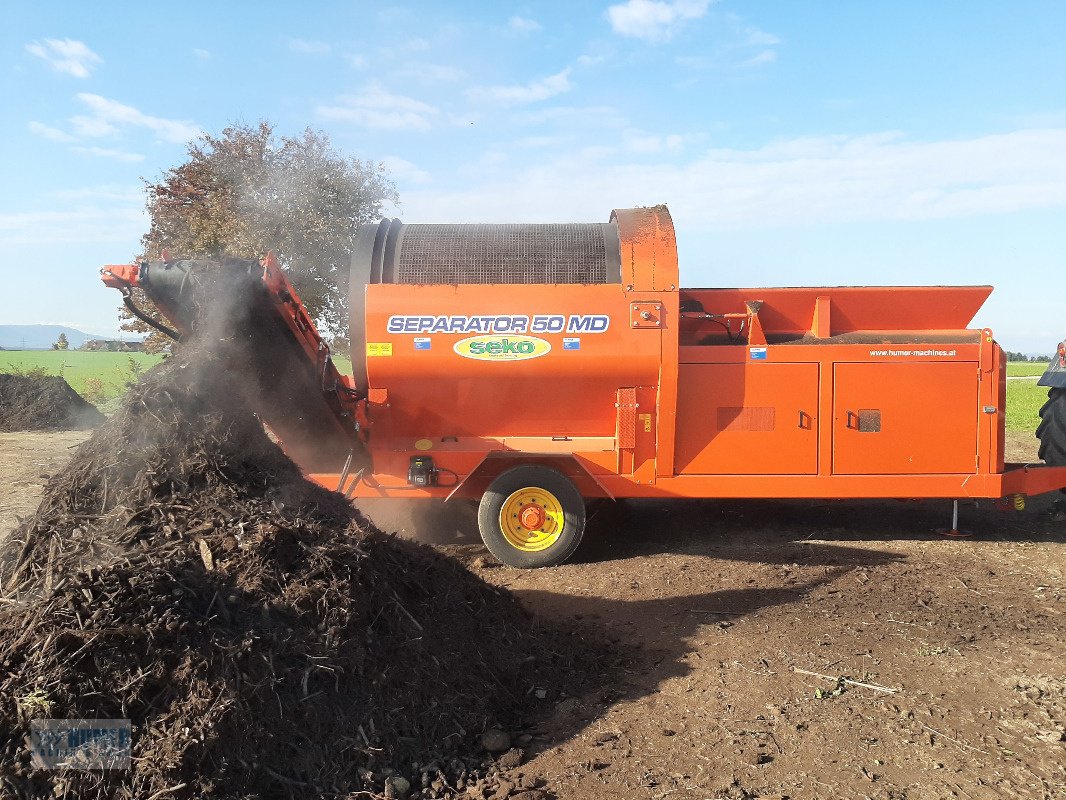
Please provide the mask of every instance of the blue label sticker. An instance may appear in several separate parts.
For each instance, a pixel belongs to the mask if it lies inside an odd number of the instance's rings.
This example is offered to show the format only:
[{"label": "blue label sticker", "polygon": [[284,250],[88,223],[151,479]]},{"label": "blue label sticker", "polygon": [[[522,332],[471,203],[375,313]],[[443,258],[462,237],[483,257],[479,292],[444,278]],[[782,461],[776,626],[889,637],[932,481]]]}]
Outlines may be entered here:
[{"label": "blue label sticker", "polygon": [[427,337],[416,337],[414,340],[414,348],[417,350],[431,350],[431,339]]},{"label": "blue label sticker", "polygon": [[767,347],[751,347],[749,350],[751,360],[767,360]]},{"label": "blue label sticker", "polygon": [[581,342],[580,338],[574,338],[564,337],[563,342],[563,350],[579,350],[581,347]]}]

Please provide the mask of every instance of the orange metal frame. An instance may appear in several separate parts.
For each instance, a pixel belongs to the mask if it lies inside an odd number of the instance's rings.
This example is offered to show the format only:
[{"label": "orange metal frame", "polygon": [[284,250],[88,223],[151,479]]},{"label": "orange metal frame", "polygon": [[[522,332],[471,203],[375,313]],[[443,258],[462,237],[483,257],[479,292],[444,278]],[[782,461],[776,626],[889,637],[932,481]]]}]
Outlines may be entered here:
[{"label": "orange metal frame", "polygon": [[[622,246],[621,285],[371,285],[366,288],[367,404],[373,472],[349,487],[354,497],[479,497],[493,476],[514,462],[547,462],[567,472],[587,497],[780,497],[784,498],[985,497],[1040,493],[1066,486],[1066,469],[1004,464],[1005,362],[991,331],[965,328],[990,293],[991,287],[858,287],[747,289],[679,289],[674,227],[665,208],[614,211]],[[486,343],[535,339],[551,345],[547,354],[529,358],[465,357],[458,352],[472,327]],[[442,470],[441,486],[414,488],[406,484],[409,459],[428,454]],[[610,319],[606,330],[591,333],[581,322],[591,315]],[[339,485],[339,473],[311,476],[331,489]],[[536,319],[555,320],[555,327],[535,331]]]}]

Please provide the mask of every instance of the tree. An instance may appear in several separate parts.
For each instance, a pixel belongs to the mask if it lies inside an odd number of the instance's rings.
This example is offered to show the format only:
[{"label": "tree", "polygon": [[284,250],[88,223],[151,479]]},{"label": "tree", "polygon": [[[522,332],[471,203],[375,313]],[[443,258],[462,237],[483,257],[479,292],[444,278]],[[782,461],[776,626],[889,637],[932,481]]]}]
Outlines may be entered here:
[{"label": "tree", "polygon": [[[296,137],[275,136],[273,124],[262,120],[257,126],[237,125],[226,128],[218,138],[205,134],[188,146],[188,160],[164,173],[158,182],[145,181],[150,227],[142,239],[143,258],[158,258],[163,247],[180,258],[258,257],[272,249],[310,312],[327,336],[348,336],[348,284],[350,256],[359,225],[381,218],[386,201],[397,202],[397,192],[381,166],[337,154],[326,134],[308,129]],[[148,333],[151,328],[122,309],[123,330]],[[152,332],[145,350],[157,351],[166,339]],[[157,315],[141,292],[136,300]]]},{"label": "tree", "polygon": [[69,349],[69,343],[65,334],[61,332],[58,337],[57,341],[52,345],[52,350],[60,350],[65,351]]}]

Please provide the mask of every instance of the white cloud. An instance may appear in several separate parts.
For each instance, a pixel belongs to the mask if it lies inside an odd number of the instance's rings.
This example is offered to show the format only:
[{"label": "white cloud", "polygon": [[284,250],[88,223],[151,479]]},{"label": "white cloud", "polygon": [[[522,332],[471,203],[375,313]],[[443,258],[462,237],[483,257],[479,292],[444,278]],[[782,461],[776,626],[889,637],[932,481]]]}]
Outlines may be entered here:
[{"label": "white cloud", "polygon": [[111,204],[60,210],[8,213],[0,213],[0,246],[51,244],[66,242],[89,243],[103,242],[136,245],[147,226],[147,215],[143,208],[124,205]]},{"label": "white cloud", "polygon": [[332,46],[326,42],[315,40],[306,40],[297,38],[289,40],[288,47],[290,51],[297,53],[312,55],[329,55],[332,51]]},{"label": "white cloud", "polygon": [[75,142],[77,138],[60,130],[36,121],[32,121],[28,123],[27,128],[33,133],[48,140],[58,142]]},{"label": "white cloud", "polygon": [[742,20],[734,15],[730,14],[725,16],[732,29],[729,41],[719,46],[707,49],[697,55],[682,55],[675,57],[674,62],[679,66],[689,70],[710,71],[719,71],[751,68],[774,63],[778,60],[778,46],[783,42],[783,38],[754,27],[745,25]]},{"label": "white cloud", "polygon": [[407,63],[393,73],[396,77],[423,82],[453,82],[461,80],[466,77],[466,72],[459,68],[447,65],[420,62],[418,63]]},{"label": "white cloud", "polygon": [[557,148],[566,145],[568,141],[567,137],[559,136],[542,135],[525,137],[515,140],[514,144],[516,148],[530,148],[534,149],[545,148]]},{"label": "white cloud", "polygon": [[467,91],[468,98],[476,102],[502,106],[511,106],[524,105],[541,101],[568,91],[573,87],[569,79],[570,67],[557,73],[522,85],[473,87]]},{"label": "white cloud", "polygon": [[741,66],[756,66],[775,62],[777,59],[777,53],[773,50],[763,50],[754,56],[741,63]]},{"label": "white cloud", "polygon": [[570,106],[561,105],[532,108],[524,111],[515,118],[517,122],[530,128],[546,124],[555,124],[559,126],[565,126],[565,130],[572,131],[591,125],[599,129],[610,128],[624,128],[627,124],[625,116],[616,108],[609,106]]},{"label": "white cloud", "polygon": [[107,136],[118,132],[117,128],[102,118],[80,115],[75,115],[69,120],[78,136],[93,138]]},{"label": "white cloud", "polygon": [[116,160],[130,163],[143,161],[145,157],[143,155],[120,150],[93,146],[76,146],[71,149],[76,153],[98,157],[110,158]]},{"label": "white cloud", "polygon": [[668,151],[673,152],[681,150],[684,145],[685,140],[683,136],[676,134],[662,136],[658,135],[646,135],[634,132],[629,134],[626,138],[626,147],[630,152],[646,154],[656,154]]},{"label": "white cloud", "polygon": [[620,35],[643,39],[650,42],[663,42],[669,40],[686,21],[702,18],[707,12],[712,0],[627,0],[627,2],[610,6],[606,13],[614,32]]},{"label": "white cloud", "polygon": [[389,173],[389,177],[401,184],[424,184],[430,180],[430,174],[413,163],[397,156],[387,156],[380,161]]},{"label": "white cloud", "polygon": [[542,24],[533,19],[515,15],[511,17],[508,22],[508,29],[514,33],[525,34],[533,33],[542,30]]},{"label": "white cloud", "polygon": [[24,47],[28,52],[48,62],[54,70],[80,78],[88,78],[95,67],[104,61],[83,42],[70,39],[45,39],[28,44]]},{"label": "white cloud", "polygon": [[90,200],[95,202],[104,201],[117,201],[137,205],[144,202],[145,193],[143,188],[134,184],[103,184],[81,188],[58,190],[48,195],[58,200],[64,201],[79,200],[83,201]]},{"label": "white cloud", "polygon": [[202,60],[208,60],[211,58],[211,54],[208,50],[200,48],[194,48],[192,52],[198,58]]},{"label": "white cloud", "polygon": [[438,114],[438,108],[406,96],[394,94],[378,87],[371,87],[356,95],[338,97],[337,105],[317,106],[316,113],[324,119],[351,122],[366,128],[386,130],[426,131],[432,127],[432,118]]},{"label": "white cloud", "polygon": [[1066,128],[1017,131],[962,140],[916,141],[891,133],[862,136],[811,137],[780,141],[754,149],[714,149],[688,159],[665,151],[659,163],[588,161],[588,155],[568,154],[553,161],[515,168],[511,160],[479,173],[482,182],[447,191],[409,188],[404,194],[405,216],[417,221],[554,221],[604,218],[609,209],[667,201],[680,228],[696,231],[758,229],[863,221],[922,220],[1004,214],[1036,208],[1066,208]]},{"label": "white cloud", "polygon": [[751,46],[758,47],[769,47],[782,43],[781,38],[775,35],[759,29],[755,27],[750,27],[745,30],[746,38],[745,43]]},{"label": "white cloud", "polygon": [[70,120],[80,135],[95,137],[116,133],[120,125],[146,128],[152,131],[162,140],[177,143],[184,143],[201,135],[201,130],[194,124],[187,121],[172,120],[148,115],[133,107],[95,94],[79,93],[76,97],[91,110],[92,116],[75,116]]},{"label": "white cloud", "polygon": [[[743,39],[739,46],[739,50],[756,51],[753,55],[742,61],[739,66],[744,67],[752,67],[776,62],[778,55],[776,46],[782,43],[782,39],[776,35],[748,25],[743,30]],[[740,21],[734,18],[735,23]]]}]

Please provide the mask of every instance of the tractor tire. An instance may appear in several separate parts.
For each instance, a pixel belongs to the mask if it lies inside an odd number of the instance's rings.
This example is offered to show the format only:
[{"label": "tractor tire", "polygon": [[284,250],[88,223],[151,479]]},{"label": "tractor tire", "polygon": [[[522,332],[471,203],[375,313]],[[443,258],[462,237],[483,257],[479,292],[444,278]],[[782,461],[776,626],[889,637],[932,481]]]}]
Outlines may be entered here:
[{"label": "tractor tire", "polygon": [[572,556],[580,543],[585,529],[586,513],[584,500],[572,482],[557,470],[539,465],[522,465],[508,469],[493,480],[481,500],[478,512],[478,524],[481,537],[488,550],[503,563],[516,568],[536,568],[560,565]]},{"label": "tractor tire", "polygon": [[1041,420],[1035,435],[1040,440],[1039,457],[1051,466],[1066,466],[1066,389],[1052,388],[1049,392],[1049,398],[1039,411]]}]

